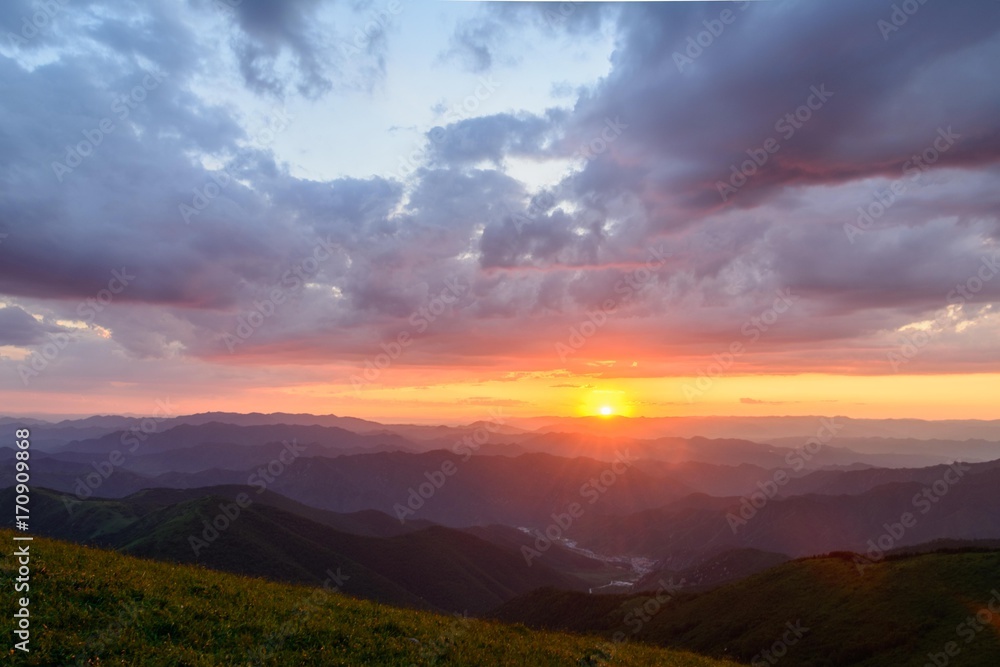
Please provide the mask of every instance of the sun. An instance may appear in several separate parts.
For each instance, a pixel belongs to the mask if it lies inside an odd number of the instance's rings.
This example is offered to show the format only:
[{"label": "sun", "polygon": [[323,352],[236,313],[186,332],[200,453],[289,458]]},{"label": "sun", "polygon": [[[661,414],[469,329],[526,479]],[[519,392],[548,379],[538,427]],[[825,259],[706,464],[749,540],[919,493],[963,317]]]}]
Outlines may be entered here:
[{"label": "sun", "polygon": [[576,414],[581,417],[599,417],[610,421],[614,418],[623,417],[632,417],[633,405],[628,401],[624,391],[616,388],[598,388],[591,389],[582,398],[576,409]]}]

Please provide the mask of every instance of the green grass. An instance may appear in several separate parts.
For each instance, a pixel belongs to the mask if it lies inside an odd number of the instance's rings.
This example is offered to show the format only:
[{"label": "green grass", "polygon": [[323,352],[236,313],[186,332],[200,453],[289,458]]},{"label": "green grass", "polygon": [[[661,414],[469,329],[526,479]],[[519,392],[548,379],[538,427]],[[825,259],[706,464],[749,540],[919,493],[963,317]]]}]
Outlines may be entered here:
[{"label": "green grass", "polygon": [[[948,663],[965,667],[995,667],[1000,664],[1000,615],[993,615],[993,627],[986,627],[967,643],[958,632],[959,625],[985,606],[1000,588],[1000,552],[936,553],[884,561],[866,568],[863,578],[850,558],[832,556],[793,561],[703,594],[681,593],[661,607],[633,636],[640,641],[712,655],[748,662],[782,636],[785,623],[799,621],[810,630],[789,652],[782,663],[802,667],[891,667],[927,664],[929,653],[941,653],[948,642],[956,642],[962,654]],[[507,622],[520,621],[533,627],[612,635],[615,631],[627,630],[629,614],[648,600],[649,596],[587,596],[563,591],[539,590],[505,604],[496,615]]]},{"label": "green grass", "polygon": [[[687,653],[634,644],[612,644],[597,638],[528,630],[522,627],[395,608],[303,586],[288,585],[222,573],[198,567],[156,562],[38,537],[31,543],[31,654],[12,650],[12,580],[17,565],[5,545],[0,574],[6,588],[3,636],[7,639],[8,664],[57,665],[61,664],[182,666],[237,665],[447,665],[451,666],[518,665],[721,667],[734,664]],[[0,529],[0,541],[10,546],[13,532]],[[263,661],[252,659],[265,650]]]}]

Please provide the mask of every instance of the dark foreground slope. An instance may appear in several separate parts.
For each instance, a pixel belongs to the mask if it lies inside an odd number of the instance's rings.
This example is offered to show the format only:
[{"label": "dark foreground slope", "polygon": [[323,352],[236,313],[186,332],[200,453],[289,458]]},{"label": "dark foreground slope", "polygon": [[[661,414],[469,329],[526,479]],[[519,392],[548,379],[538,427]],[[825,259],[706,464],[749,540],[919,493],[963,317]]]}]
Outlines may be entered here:
[{"label": "dark foreground slope", "polygon": [[[218,489],[204,490],[204,494],[151,491],[116,500],[97,499],[74,502],[67,511],[65,495],[39,488],[32,495],[32,527],[41,535],[115,549],[128,554],[180,563],[197,564],[235,573],[297,583],[316,584],[328,576],[327,569],[350,576],[345,592],[390,604],[453,612],[483,613],[516,596],[544,586],[583,591],[589,586],[578,578],[556,572],[543,563],[529,566],[517,550],[503,548],[464,532],[436,526],[387,537],[355,535],[330,527],[338,515],[311,510],[312,519],[293,512],[295,505],[270,493],[264,501],[286,503],[284,509],[259,501],[242,508]],[[0,491],[0,500],[12,500],[9,489]],[[324,525],[312,518],[328,520]]]},{"label": "dark foreground slope", "polygon": [[[784,664],[811,667],[924,665],[937,656],[939,665],[953,664],[965,667],[994,667],[1000,663],[1000,551],[959,553],[939,553],[892,559],[865,567],[862,576],[852,556],[833,556],[791,562],[703,594],[676,594],[664,589],[657,596],[597,596],[549,590],[535,592],[508,602],[495,613],[495,618],[536,627],[612,636],[619,632],[637,640],[750,662],[763,658],[762,652],[787,636],[796,640],[787,650]],[[786,635],[791,623],[803,636]],[[971,618],[983,609],[984,624]],[[956,656],[946,656],[949,645],[959,652]]]},{"label": "dark foreground slope", "polygon": [[[498,624],[388,607],[315,588],[279,584],[192,567],[160,563],[37,537],[31,544],[31,617],[33,630],[30,655],[5,653],[5,665],[107,664],[200,667],[242,664],[368,666],[452,665],[545,666],[606,665],[664,667],[729,667],[733,664],[685,653],[638,645],[610,645],[598,639],[532,631]],[[17,566],[10,556],[0,558],[0,578],[9,582]],[[5,637],[12,637],[12,618],[6,613],[0,627]],[[0,540],[10,545],[12,532],[0,529]]]}]

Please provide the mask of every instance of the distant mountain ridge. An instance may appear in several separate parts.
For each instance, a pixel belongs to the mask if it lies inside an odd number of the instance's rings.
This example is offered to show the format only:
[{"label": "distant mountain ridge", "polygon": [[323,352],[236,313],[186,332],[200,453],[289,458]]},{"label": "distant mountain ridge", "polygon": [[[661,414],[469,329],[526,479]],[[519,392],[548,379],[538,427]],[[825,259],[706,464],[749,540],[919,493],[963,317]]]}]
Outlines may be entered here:
[{"label": "distant mountain ridge", "polygon": [[623,437],[646,438],[673,437],[742,438],[764,443],[781,438],[791,438],[805,440],[814,436],[824,420],[832,419],[843,426],[837,438],[898,438],[960,440],[977,439],[1000,442],[1000,420],[857,419],[843,416],[719,417],[689,417],[685,416],[649,418],[603,417],[589,416],[585,417],[538,417],[510,420],[514,425],[536,432],[560,431],[571,432],[587,432],[597,435],[612,433]]},{"label": "distant mountain ridge", "polygon": [[[483,613],[518,594],[551,584],[569,590],[586,590],[586,583],[569,575],[560,574],[543,563],[529,567],[517,551],[506,550],[470,534],[438,526],[415,526],[405,531],[388,517],[374,513],[341,517],[298,506],[272,494],[262,498],[244,488],[232,487],[181,493],[158,490],[112,501],[90,500],[79,502],[38,488],[32,491],[32,527],[37,534],[115,549],[128,554],[182,563],[201,564],[215,569],[300,583],[322,580],[325,569],[340,570],[350,578],[356,595],[396,605],[445,611]],[[14,489],[0,490],[0,499],[12,501]],[[343,532],[344,527],[362,528],[368,535]],[[251,504],[238,505],[240,492]]]},{"label": "distant mountain ridge", "polygon": [[[866,551],[870,541],[884,544],[882,550],[922,543],[937,539],[983,539],[1000,537],[1000,496],[994,490],[1000,486],[1000,467],[993,464],[974,464],[953,484],[943,484],[944,473],[934,482],[909,481],[886,484],[855,495],[802,495],[772,498],[755,507],[748,498],[722,498],[699,495],[688,496],[663,507],[621,516],[586,515],[574,526],[570,536],[585,547],[598,552],[642,555],[661,560],[665,567],[675,570],[691,567],[716,554],[735,548],[751,548],[799,557],[843,550]],[[913,525],[896,527],[907,513],[913,518]]]}]

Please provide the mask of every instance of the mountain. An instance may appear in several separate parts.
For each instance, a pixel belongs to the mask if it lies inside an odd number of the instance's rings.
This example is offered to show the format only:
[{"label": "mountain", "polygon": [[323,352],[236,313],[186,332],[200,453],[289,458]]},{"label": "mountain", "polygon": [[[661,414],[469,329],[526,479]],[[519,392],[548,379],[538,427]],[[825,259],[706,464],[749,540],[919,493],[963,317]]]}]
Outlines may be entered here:
[{"label": "mountain", "polygon": [[141,421],[142,417],[115,415],[96,415],[87,417],[64,419],[57,422],[50,422],[52,426],[60,428],[92,428],[121,429],[133,424]]},{"label": "mountain", "polygon": [[[145,488],[158,487],[193,488],[223,484],[246,484],[256,468],[272,460],[282,449],[282,444],[244,445],[232,443],[206,443],[199,446],[142,455],[140,448],[134,454],[124,449],[120,466],[116,466],[113,475],[101,475],[96,494],[103,497],[121,497]],[[675,487],[679,494],[693,491],[719,496],[755,492],[757,482],[771,475],[766,468],[745,464],[735,466],[715,465],[692,462],[674,463],[640,460],[634,463],[635,469]],[[106,473],[109,456],[91,452],[62,451],[54,454],[36,450],[33,455],[37,463],[32,476],[40,486],[87,496],[91,490],[85,482],[88,477],[94,482],[93,472],[103,466]],[[0,446],[0,486],[12,484],[14,448]],[[518,446],[484,444],[474,453],[479,456],[502,456],[516,458],[525,452],[518,452]],[[377,461],[367,471],[379,474]],[[334,457],[338,453],[322,451],[325,456]],[[401,463],[395,460],[390,467],[397,467]],[[461,449],[463,456],[469,451]],[[234,467],[242,470],[225,469]]]},{"label": "mountain", "polygon": [[638,439],[632,438],[598,436],[591,433],[546,432],[520,440],[519,447],[526,451],[543,453],[570,458],[580,456],[602,460],[613,460],[615,452],[627,448],[636,459],[678,463],[691,461],[695,462],[732,465],[747,464],[769,467],[782,466],[785,456],[792,450],[738,439],[714,440],[698,437],[689,439],[681,438]]},{"label": "mountain", "polygon": [[[128,427],[128,421],[117,422],[114,428],[103,426],[75,427],[61,427],[42,422],[35,424],[30,420],[12,419],[5,424],[0,424],[0,435],[2,442],[7,443],[13,442],[15,432],[20,429],[29,428],[31,435],[31,447],[34,452],[52,452],[57,451],[72,441],[102,437],[112,432]],[[133,420],[133,425],[139,424],[138,420]]]},{"label": "mountain", "polygon": [[[349,597],[352,580],[333,572],[311,582],[312,587],[285,585],[192,567],[155,562],[37,537],[30,545],[36,575],[31,579],[31,619],[43,619],[32,626],[31,663],[40,665],[87,664],[160,664],[202,666],[258,663],[291,667],[304,664],[405,666],[443,663],[463,667],[530,664],[542,667],[600,664],[610,667],[734,667],[733,663],[637,644],[610,645],[594,638],[528,630],[492,622],[388,607]],[[13,580],[17,565],[13,558],[0,559],[0,578]],[[7,637],[14,637],[12,614],[6,614],[0,625]],[[13,532],[0,529],[0,538],[9,545]],[[601,651],[609,658],[596,663]]]},{"label": "mountain", "polygon": [[[556,542],[544,552],[544,562],[546,566],[586,582],[593,588],[608,586],[609,582],[634,579],[634,570],[626,564],[614,560],[597,558],[579,553]],[[463,531],[507,550],[523,554],[525,549],[535,549],[535,536],[523,530],[498,525],[467,527]]]},{"label": "mountain", "polygon": [[208,412],[170,418],[164,422],[167,427],[178,425],[204,425],[214,423],[221,423],[239,426],[265,426],[282,425],[335,427],[359,433],[374,430],[383,430],[385,427],[377,422],[353,417],[332,415],[316,415],[301,413],[271,413],[267,414],[257,413]]},{"label": "mountain", "polygon": [[[893,483],[916,482],[922,484],[932,484],[941,478],[950,466],[942,465],[919,468],[873,468],[854,470],[824,470],[812,472],[790,481],[780,489],[783,496],[800,495],[812,493],[826,495],[854,495],[867,492],[880,486]],[[1000,468],[1000,460],[990,462],[969,464],[969,468],[974,473]]]},{"label": "mountain", "polygon": [[[145,444],[147,438],[178,427],[227,426],[270,429],[285,427],[285,435],[265,430],[271,443],[302,436],[288,434],[291,428],[331,428],[385,440],[380,444],[363,441],[350,445],[339,442],[345,435],[311,433],[303,436],[344,453],[367,451],[426,451],[451,448],[474,437],[484,450],[476,454],[511,455],[526,452],[608,459],[608,453],[620,447],[631,447],[637,457],[675,462],[688,460],[731,465],[749,463],[770,467],[780,466],[788,451],[800,448],[826,425],[834,425],[837,433],[808,465],[813,468],[861,463],[885,467],[918,467],[959,460],[982,461],[1000,457],[1000,421],[857,420],[843,417],[687,418],[630,419],[623,417],[543,418],[516,421],[497,415],[494,421],[452,426],[441,425],[387,424],[346,416],[275,413],[270,414],[213,412],[182,416],[154,415],[146,418],[114,415],[48,422],[10,418],[0,428],[31,425],[36,450],[55,451],[71,446],[78,451],[108,452],[138,438]],[[168,446],[188,447],[205,442],[242,442],[230,432]],[[267,443],[249,438],[258,445]]]},{"label": "mountain", "polygon": [[69,442],[65,447],[65,451],[105,454],[115,451],[134,453],[139,456],[185,449],[205,444],[228,443],[245,446],[257,446],[275,443],[296,442],[313,450],[313,456],[318,452],[340,452],[353,449],[369,450],[389,447],[400,450],[408,450],[410,445],[408,441],[394,434],[362,435],[338,427],[285,425],[240,426],[215,422],[197,425],[184,424],[150,433],[126,431],[117,431],[95,439]]},{"label": "mountain", "polygon": [[[658,477],[683,480],[684,484],[696,492],[714,496],[728,496],[746,494],[758,490],[757,483],[762,480],[767,479],[773,474],[770,469],[757,465],[746,464],[732,465],[720,465],[690,461],[679,463],[671,463],[662,461],[642,460],[636,464],[637,468],[648,474]],[[810,471],[804,471],[798,474],[805,475]],[[789,474],[795,476],[794,472],[789,470]]]},{"label": "mountain", "polygon": [[0,426],[13,426],[16,428],[23,428],[29,426],[39,426],[49,424],[49,422],[43,420],[30,418],[21,418],[4,416],[0,416]]},{"label": "mountain", "polygon": [[669,417],[653,418],[603,417],[590,416],[586,417],[538,417],[526,419],[510,419],[511,424],[530,431],[588,433],[598,436],[649,439],[672,437],[740,438],[764,443],[781,438],[794,438],[801,444],[807,439],[815,436],[824,423],[835,423],[838,427],[836,438],[896,438],[961,440],[972,439],[1000,441],[1000,420],[859,419],[840,416],[828,417],[814,416],[742,417]]},{"label": "mountain", "polygon": [[[556,572],[545,563],[527,564],[519,552],[505,549],[460,531],[434,526],[385,537],[373,537],[346,533],[260,501],[238,506],[234,488],[224,495],[217,490],[184,500],[194,494],[146,493],[116,501],[90,500],[66,505],[65,496],[34,488],[32,496],[32,527],[38,534],[111,548],[134,555],[182,563],[201,564],[215,569],[299,583],[312,582],[328,568],[341,568],[352,580],[351,592],[355,595],[397,605],[461,612],[482,613],[515,596],[538,587],[553,585],[568,589],[587,589],[585,582]],[[13,502],[13,488],[0,492],[0,500]]]},{"label": "mountain", "polygon": [[799,453],[804,441],[797,441],[786,447],[736,438],[668,437],[649,439],[631,438],[582,432],[546,432],[517,439],[517,443],[508,446],[527,452],[545,453],[568,458],[582,456],[599,460],[612,460],[618,451],[628,449],[636,459],[677,464],[688,462],[730,466],[749,465],[767,468],[788,467],[791,456],[801,461],[809,469],[857,464],[876,466],[920,466],[954,461],[953,457],[944,455],[899,453],[864,453],[828,444],[806,457]]},{"label": "mountain", "polygon": [[416,520],[403,523],[383,513],[371,510],[345,514],[319,509],[297,502],[279,494],[266,490],[258,492],[257,488],[238,485],[230,485],[204,488],[184,489],[154,488],[138,492],[125,499],[128,503],[145,511],[166,507],[210,495],[220,496],[231,501],[243,492],[250,495],[255,503],[270,506],[299,516],[342,532],[365,536],[380,537],[392,537],[435,526],[432,522]]},{"label": "mountain", "polygon": [[[150,476],[173,472],[181,473],[188,472],[194,473],[209,470],[246,470],[266,466],[274,460],[287,461],[292,455],[299,456],[305,455],[330,457],[386,451],[400,451],[401,445],[397,442],[387,444],[380,442],[364,446],[324,447],[316,443],[290,443],[286,441],[261,444],[242,444],[234,442],[205,442],[197,445],[165,451],[127,456],[122,464],[123,469]],[[78,452],[60,452],[60,456],[79,456]]]},{"label": "mountain", "polygon": [[180,426],[202,426],[215,423],[246,427],[265,426],[302,426],[335,427],[361,435],[393,435],[416,442],[420,451],[450,447],[468,437],[486,438],[484,444],[505,444],[531,434],[502,422],[502,415],[493,422],[475,422],[466,425],[452,426],[440,425],[388,424],[347,416],[280,413],[253,413],[209,412],[190,415],[170,416],[171,408],[167,405],[160,405],[154,414],[145,417],[112,415],[54,421],[0,416],[0,430],[9,429],[11,439],[15,429],[31,426],[34,448],[55,451],[75,440],[95,439],[116,432],[154,433]]},{"label": "mountain", "polygon": [[[104,497],[121,497],[145,488],[157,486],[152,477],[113,467],[103,456],[87,454],[52,454],[39,450],[31,449],[31,487],[42,487],[70,493],[78,493],[82,498],[95,494]],[[15,481],[14,457],[17,450],[11,447],[0,447],[0,488],[13,485]],[[246,473],[235,473],[238,479],[228,479],[224,482],[246,482]],[[97,473],[98,468],[108,474]]]},{"label": "mountain", "polygon": [[[889,544],[884,549],[917,544],[936,539],[984,539],[1000,537],[1000,498],[995,491],[1000,482],[1000,469],[984,464],[949,478],[944,474],[932,484],[910,482],[887,484],[858,495],[809,495],[777,497],[764,501],[758,510],[748,498],[718,498],[695,494],[665,506],[623,516],[586,515],[567,534],[581,545],[596,552],[639,555],[659,559],[665,567],[676,570],[700,564],[706,558],[733,548],[752,548],[800,557],[841,550],[868,550],[868,540]],[[908,514],[911,525],[898,527]],[[762,491],[754,499],[763,501]]]},{"label": "mountain", "polygon": [[[993,439],[948,439],[937,437],[928,438],[872,437],[865,438],[842,436],[837,438],[836,445],[869,455],[909,453],[911,455],[923,457],[929,456],[934,457],[944,454],[954,460],[977,461],[988,461],[1000,458],[1000,428],[991,434]],[[767,441],[777,446],[788,447],[801,446],[801,440],[796,438],[772,438]]]},{"label": "mountain", "polygon": [[[592,512],[625,513],[661,506],[691,493],[691,489],[675,479],[655,477],[636,468],[633,461],[614,463],[583,458],[569,459],[540,454],[526,454],[518,456],[471,456],[464,452],[435,451],[426,453],[386,452],[331,457],[306,455],[274,468],[275,476],[254,467],[242,471],[213,469],[193,473],[177,472],[143,476],[119,466],[112,470],[106,456],[94,455],[92,462],[69,465],[57,455],[42,462],[32,474],[35,484],[84,496],[119,497],[152,487],[193,488],[225,484],[260,485],[302,503],[341,514],[374,509],[405,520],[418,519],[455,527],[496,524],[544,528],[553,522],[553,514],[563,514],[575,503]],[[4,466],[0,476],[0,485],[12,484],[13,466]],[[0,464],[14,454],[10,448],[0,448]],[[103,479],[94,469],[103,468],[108,473]],[[183,457],[183,449],[171,451]]]},{"label": "mountain", "polygon": [[[895,667],[899,665],[948,664],[988,667],[1000,664],[1000,647],[994,625],[1000,617],[986,608],[990,604],[1000,611],[1000,588],[996,576],[1000,568],[1000,551],[981,553],[933,554],[891,560],[870,566],[861,577],[850,554],[790,562],[702,594],[678,593],[664,586],[643,595],[599,596],[543,589],[510,601],[492,615],[499,620],[533,627],[614,637],[617,633],[644,642],[685,649],[753,664],[774,664],[779,657],[786,664],[802,667],[854,666],[859,667]],[[986,609],[987,623],[977,622],[975,613]],[[768,659],[763,650],[773,651]]]},{"label": "mountain", "polygon": [[419,454],[396,452],[358,455],[335,458],[306,458],[290,467],[268,488],[304,503],[342,513],[372,508],[404,519],[419,518],[454,527],[497,524],[545,528],[553,522],[553,514],[566,513],[573,504],[604,513],[625,513],[642,508],[659,507],[691,492],[680,482],[652,477],[626,463],[612,463],[583,458],[568,459],[542,454],[526,454],[515,457],[464,456],[442,450]]},{"label": "mountain", "polygon": [[661,581],[666,581],[685,591],[710,589],[722,584],[742,579],[791,560],[787,555],[754,549],[745,548],[728,550],[708,558],[702,563],[680,570],[658,569],[646,575],[633,586],[637,591],[654,590],[659,586]]},{"label": "mountain", "polygon": [[965,540],[957,539],[939,539],[926,543],[892,549],[887,552],[887,557],[907,556],[939,552],[964,552],[987,551],[1000,551],[1000,539]]}]

